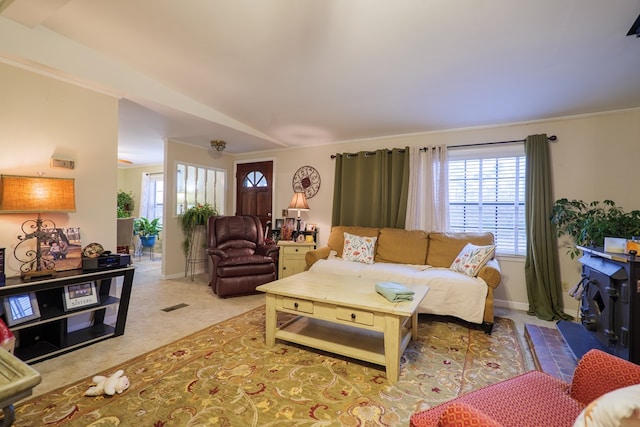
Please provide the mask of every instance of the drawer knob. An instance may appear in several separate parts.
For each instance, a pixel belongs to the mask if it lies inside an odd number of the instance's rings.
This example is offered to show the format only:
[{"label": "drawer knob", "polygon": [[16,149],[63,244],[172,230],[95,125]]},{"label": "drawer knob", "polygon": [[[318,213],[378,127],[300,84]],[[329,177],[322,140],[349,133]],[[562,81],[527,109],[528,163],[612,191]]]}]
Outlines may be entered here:
[{"label": "drawer knob", "polygon": [[297,247],[295,250],[295,252],[298,252],[299,251]]},{"label": "drawer knob", "polygon": [[356,318],[356,314],[354,313],[351,314],[351,319],[355,320]]},{"label": "drawer knob", "polygon": [[299,307],[299,304],[296,302],[295,301],[294,306],[296,309]]}]

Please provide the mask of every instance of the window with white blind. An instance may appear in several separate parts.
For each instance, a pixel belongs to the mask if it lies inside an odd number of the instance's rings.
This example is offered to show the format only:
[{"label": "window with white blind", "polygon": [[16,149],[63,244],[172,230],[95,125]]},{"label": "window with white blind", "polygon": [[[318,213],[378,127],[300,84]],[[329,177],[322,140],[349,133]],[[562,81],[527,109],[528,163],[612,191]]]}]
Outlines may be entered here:
[{"label": "window with white blind", "polygon": [[224,214],[225,208],[226,170],[179,163],[176,166],[176,214],[183,214],[185,210],[197,205],[207,203],[216,208],[219,214]]},{"label": "window with white blind", "polygon": [[449,149],[448,169],[450,230],[457,232],[472,231],[492,232],[496,240],[496,253],[504,255],[526,255],[525,216],[525,167],[526,161],[523,144],[511,145],[502,144],[496,146]]}]

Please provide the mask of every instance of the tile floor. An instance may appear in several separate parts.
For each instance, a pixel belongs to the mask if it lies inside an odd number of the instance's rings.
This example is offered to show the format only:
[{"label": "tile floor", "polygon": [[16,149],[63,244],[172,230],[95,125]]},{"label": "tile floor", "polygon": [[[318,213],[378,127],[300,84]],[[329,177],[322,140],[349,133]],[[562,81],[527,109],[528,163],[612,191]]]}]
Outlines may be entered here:
[{"label": "tile floor", "polygon": [[[194,282],[188,277],[170,280],[162,280],[160,276],[161,257],[157,255],[152,259],[145,257],[134,261],[136,269],[130,307],[124,336],[112,338],[33,365],[43,376],[43,382],[34,389],[34,395],[42,394],[66,384],[91,376],[97,372],[126,361],[138,355],[173,341],[196,331],[264,304],[264,294],[241,297],[222,299],[212,295],[205,275],[196,275]],[[555,328],[555,323],[543,321],[520,311],[497,307],[496,315],[510,318],[514,320],[519,331],[528,369],[535,369],[535,362],[525,339],[525,324],[533,324],[544,327]],[[183,308],[167,312],[161,309],[183,303]]]}]

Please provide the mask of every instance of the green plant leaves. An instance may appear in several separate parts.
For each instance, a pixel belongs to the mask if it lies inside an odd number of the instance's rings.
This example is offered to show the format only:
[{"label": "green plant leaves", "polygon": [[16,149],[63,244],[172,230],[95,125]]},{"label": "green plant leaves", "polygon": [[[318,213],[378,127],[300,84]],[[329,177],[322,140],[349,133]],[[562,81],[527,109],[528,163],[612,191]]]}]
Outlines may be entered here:
[{"label": "green plant leaves", "polygon": [[[565,235],[570,236],[576,246],[594,246],[599,247],[604,246],[604,237],[630,238],[635,235],[640,235],[640,211],[636,210],[630,212],[626,212],[611,200],[593,201],[588,204],[581,200],[570,200],[563,198],[555,201],[550,219],[555,226],[558,238]],[[572,246],[566,251],[573,259],[580,254],[579,250]]]}]

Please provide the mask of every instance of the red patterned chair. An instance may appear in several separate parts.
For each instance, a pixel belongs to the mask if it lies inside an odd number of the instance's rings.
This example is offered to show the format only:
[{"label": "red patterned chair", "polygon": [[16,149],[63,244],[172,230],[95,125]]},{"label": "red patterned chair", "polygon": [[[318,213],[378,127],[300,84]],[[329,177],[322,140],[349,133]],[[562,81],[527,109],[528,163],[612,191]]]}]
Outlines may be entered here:
[{"label": "red patterned chair", "polygon": [[[599,350],[591,350],[582,357],[577,366],[571,384],[566,383],[554,377],[538,371],[532,371],[516,377],[479,389],[427,410],[415,413],[411,418],[410,426],[415,427],[437,426],[448,427],[493,427],[516,427],[539,426],[552,427],[573,426],[578,416],[590,418],[593,426],[603,425],[593,421],[593,414],[580,415],[588,404],[590,409],[600,397],[607,393],[640,383],[640,366],[634,364]],[[636,404],[631,409],[636,411],[634,416],[640,416],[640,401],[636,398],[639,388],[634,386],[634,400]]]}]

